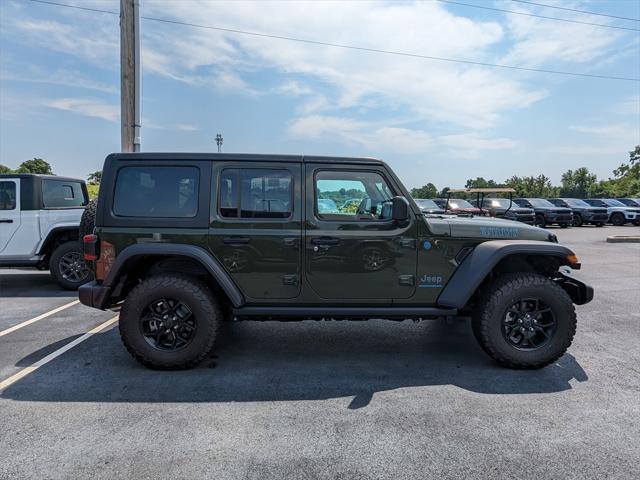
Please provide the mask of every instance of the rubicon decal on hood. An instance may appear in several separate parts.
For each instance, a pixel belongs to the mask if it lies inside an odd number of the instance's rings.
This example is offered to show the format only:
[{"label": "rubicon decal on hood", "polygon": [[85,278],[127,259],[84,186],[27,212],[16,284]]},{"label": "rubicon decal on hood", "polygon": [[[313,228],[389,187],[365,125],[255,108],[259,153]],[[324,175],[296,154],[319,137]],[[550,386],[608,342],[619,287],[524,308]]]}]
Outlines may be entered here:
[{"label": "rubicon decal on hood", "polygon": [[518,228],[506,227],[482,226],[484,227],[480,227],[480,232],[481,236],[485,237],[498,238],[517,238],[520,236]]}]

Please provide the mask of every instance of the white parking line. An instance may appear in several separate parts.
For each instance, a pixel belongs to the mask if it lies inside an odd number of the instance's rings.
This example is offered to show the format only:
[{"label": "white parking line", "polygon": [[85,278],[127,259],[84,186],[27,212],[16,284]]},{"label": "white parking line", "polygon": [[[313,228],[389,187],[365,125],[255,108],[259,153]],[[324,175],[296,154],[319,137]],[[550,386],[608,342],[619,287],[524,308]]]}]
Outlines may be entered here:
[{"label": "white parking line", "polygon": [[32,365],[24,368],[15,374],[1,382],[0,383],[0,392],[4,389],[33,372],[42,366],[48,363],[77,345],[88,339],[95,334],[100,332],[117,322],[119,317],[117,316],[101,324],[74,340],[36,362]]},{"label": "white parking line", "polygon": [[40,320],[50,316],[63,310],[79,303],[79,300],[75,300],[38,316],[29,320],[23,322],[0,332],[0,337],[1,337],[19,329],[36,322]]}]

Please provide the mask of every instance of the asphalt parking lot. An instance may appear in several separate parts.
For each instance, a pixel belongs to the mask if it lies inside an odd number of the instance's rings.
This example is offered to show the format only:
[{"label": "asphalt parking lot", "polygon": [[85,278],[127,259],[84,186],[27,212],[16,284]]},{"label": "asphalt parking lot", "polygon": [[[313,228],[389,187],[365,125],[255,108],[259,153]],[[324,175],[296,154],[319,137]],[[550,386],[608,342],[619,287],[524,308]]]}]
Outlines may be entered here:
[{"label": "asphalt parking lot", "polygon": [[[7,270],[0,271],[0,382],[27,373],[0,392],[0,478],[244,478],[248,479],[379,478],[637,478],[640,461],[640,244],[605,244],[606,235],[639,233],[640,227],[552,229],[562,243],[574,248],[584,267],[574,275],[595,286],[595,301],[578,308],[578,332],[571,349],[559,362],[540,371],[512,371],[498,367],[480,351],[465,321],[443,322],[246,322],[230,325],[211,358],[196,370],[164,373],[148,370],[133,362],[122,346],[110,312],[100,312],[73,302],[76,294],[62,291],[42,272]],[[12,332],[4,331],[62,306],[67,307]],[[81,336],[102,325],[104,329],[88,337]],[[55,358],[36,368],[49,354]],[[62,347],[73,347],[56,357]]]}]

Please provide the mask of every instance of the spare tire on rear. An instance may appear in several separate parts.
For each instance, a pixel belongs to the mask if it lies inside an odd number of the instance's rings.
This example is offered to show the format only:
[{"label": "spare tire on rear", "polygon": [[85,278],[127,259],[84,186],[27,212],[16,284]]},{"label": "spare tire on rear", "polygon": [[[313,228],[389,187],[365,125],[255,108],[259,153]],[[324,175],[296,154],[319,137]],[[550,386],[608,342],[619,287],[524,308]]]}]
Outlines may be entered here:
[{"label": "spare tire on rear", "polygon": [[79,229],[79,237],[81,241],[85,235],[94,233],[96,211],[97,207],[97,199],[89,201],[82,215],[80,224]]}]

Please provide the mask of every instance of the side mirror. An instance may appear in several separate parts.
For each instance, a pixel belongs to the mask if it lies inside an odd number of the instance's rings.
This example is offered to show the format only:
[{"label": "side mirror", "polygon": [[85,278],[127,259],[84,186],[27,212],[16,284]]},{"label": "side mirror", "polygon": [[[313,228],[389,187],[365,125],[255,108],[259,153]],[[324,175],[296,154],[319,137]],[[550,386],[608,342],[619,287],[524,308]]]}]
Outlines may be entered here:
[{"label": "side mirror", "polygon": [[392,220],[397,221],[406,221],[409,217],[409,203],[405,197],[397,196],[392,198]]}]

